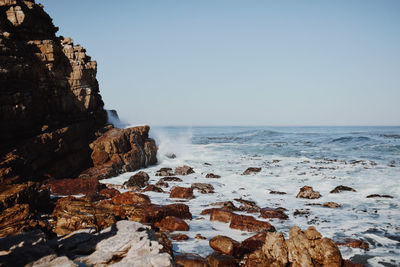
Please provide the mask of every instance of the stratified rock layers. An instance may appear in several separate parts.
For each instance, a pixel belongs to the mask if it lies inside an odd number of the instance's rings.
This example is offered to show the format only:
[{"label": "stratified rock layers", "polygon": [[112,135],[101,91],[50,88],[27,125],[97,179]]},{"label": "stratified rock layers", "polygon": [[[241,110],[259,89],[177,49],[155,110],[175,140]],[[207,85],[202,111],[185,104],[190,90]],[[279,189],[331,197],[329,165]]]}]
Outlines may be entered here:
[{"label": "stratified rock layers", "polygon": [[[77,176],[84,170],[93,166],[89,144],[106,131],[107,114],[103,106],[96,77],[97,63],[90,58],[83,47],[74,44],[70,38],[58,37],[54,34],[59,29],[53,25],[52,20],[41,5],[32,1],[10,0],[0,0],[0,169],[0,183],[16,183],[29,180],[41,181],[47,178],[68,178]],[[148,126],[134,131],[134,136],[124,133],[137,147],[137,151],[131,153],[131,158],[141,154],[138,159],[122,159],[124,166],[117,166],[118,171],[133,170],[151,163],[154,159],[145,161],[151,157],[142,154],[151,154],[155,158],[155,145],[148,140]]]}]

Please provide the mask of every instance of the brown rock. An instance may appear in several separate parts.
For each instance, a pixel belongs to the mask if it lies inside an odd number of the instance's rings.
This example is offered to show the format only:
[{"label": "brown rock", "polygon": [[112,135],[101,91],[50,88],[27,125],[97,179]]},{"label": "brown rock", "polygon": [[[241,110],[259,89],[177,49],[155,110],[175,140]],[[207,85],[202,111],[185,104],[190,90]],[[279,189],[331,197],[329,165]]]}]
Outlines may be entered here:
[{"label": "brown rock", "polygon": [[188,188],[184,187],[174,186],[171,190],[169,198],[175,198],[190,199],[194,198],[193,191],[193,189],[192,188]]},{"label": "brown rock", "polygon": [[194,171],[192,167],[185,165],[181,167],[176,167],[175,170],[174,174],[177,175],[188,175],[194,173]]},{"label": "brown rock", "polygon": [[223,236],[219,235],[214,237],[209,241],[209,243],[210,247],[215,251],[219,252],[223,254],[233,256],[239,259],[241,251],[241,244],[235,240],[226,236]]},{"label": "brown rock", "polygon": [[230,227],[231,228],[240,230],[244,231],[255,232],[263,232],[261,231],[274,232],[275,228],[269,223],[264,221],[259,221],[255,219],[255,218],[251,216],[241,215],[234,215],[231,220]]},{"label": "brown rock", "polygon": [[177,177],[169,176],[171,177],[165,177],[160,179],[159,181],[166,182],[182,182],[182,179]]},{"label": "brown rock", "polygon": [[158,176],[171,176],[173,175],[172,170],[172,168],[162,168],[158,170],[155,175]]},{"label": "brown rock", "polygon": [[167,216],[159,222],[156,222],[154,225],[160,229],[162,231],[168,232],[177,231],[189,231],[189,227],[187,223],[183,220],[179,218],[171,216]]},{"label": "brown rock", "polygon": [[203,258],[196,254],[188,253],[181,253],[175,257],[175,262],[174,262],[176,266],[189,267],[208,267],[207,261]]},{"label": "brown rock", "polygon": [[297,198],[317,199],[321,197],[320,193],[316,191],[314,191],[312,187],[308,186],[303,186],[300,190],[296,197]]},{"label": "brown rock", "polygon": [[248,252],[253,252],[261,248],[265,242],[266,234],[265,232],[260,232],[262,233],[257,233],[257,234],[246,239],[241,243],[243,249]]},{"label": "brown rock", "polygon": [[161,181],[159,181],[155,184],[157,187],[164,188],[168,188],[169,186],[170,185],[166,182],[159,180]]},{"label": "brown rock", "polygon": [[99,195],[102,195],[106,197],[107,198],[111,198],[115,196],[120,194],[120,193],[117,189],[111,188],[105,188],[99,191]]},{"label": "brown rock", "polygon": [[343,267],[365,267],[364,265],[355,263],[349,260],[344,260],[342,266]]},{"label": "brown rock", "polygon": [[248,175],[257,173],[261,172],[262,169],[258,167],[250,167],[246,169],[242,174],[243,175]]},{"label": "brown rock", "polygon": [[125,186],[130,187],[135,187],[142,188],[148,185],[149,177],[150,176],[146,173],[147,172],[141,171],[130,177],[128,181],[124,183]]},{"label": "brown rock", "polygon": [[86,194],[84,195],[96,194],[101,188],[100,184],[96,178],[76,178],[74,179],[69,179],[55,180],[50,182],[49,185],[50,189],[53,194],[64,195],[71,195]]},{"label": "brown rock", "polygon": [[195,239],[206,240],[207,238],[198,233],[197,235],[196,233]]},{"label": "brown rock", "polygon": [[171,204],[163,206],[166,215],[164,216],[174,216],[183,219],[187,219],[191,220],[192,218],[192,214],[190,213],[189,206],[186,205],[182,203],[177,203],[179,204]]},{"label": "brown rock", "polygon": [[17,234],[24,232],[30,231],[36,229],[40,229],[46,232],[50,232],[50,228],[44,221],[38,220],[34,214],[30,210],[28,204],[15,204],[15,205],[2,211],[0,214],[0,237],[4,237]]},{"label": "brown rock", "polygon": [[211,209],[210,221],[218,221],[222,222],[227,223],[231,221],[233,215],[235,215],[231,212],[223,209]]},{"label": "brown rock", "polygon": [[333,202],[325,202],[321,205],[324,207],[333,208],[340,208],[341,206],[340,204]]},{"label": "brown rock", "polygon": [[276,208],[278,209],[271,208],[265,207],[267,208],[262,208],[261,211],[260,209],[261,217],[266,218],[277,218],[283,220],[289,219],[288,218],[288,216],[284,213],[282,209]]},{"label": "brown rock", "polygon": [[348,238],[350,239],[346,239],[343,241],[337,242],[335,243],[339,246],[345,246],[355,248],[360,248],[365,250],[369,250],[369,243],[366,242],[362,240],[354,239]]},{"label": "brown rock", "polygon": [[149,185],[141,191],[144,191],[142,192],[150,191],[157,192],[161,192],[159,193],[166,192],[163,189],[157,186],[152,184],[153,185]]},{"label": "brown rock", "polygon": [[185,234],[171,234],[170,236],[172,240],[179,241],[185,241],[189,239],[189,237]]},{"label": "brown rock", "polygon": [[234,257],[228,255],[224,255],[219,253],[213,253],[206,258],[210,267],[234,267],[238,266]]},{"label": "brown rock", "polygon": [[237,201],[242,204],[239,208],[240,211],[244,211],[250,213],[255,213],[260,212],[260,207],[257,206],[256,202],[248,200],[235,198],[234,200]]},{"label": "brown rock", "polygon": [[204,177],[207,178],[217,178],[217,179],[222,177],[220,175],[212,174],[214,173],[209,173]]},{"label": "brown rock", "polygon": [[270,194],[277,194],[282,195],[286,194],[286,192],[276,191],[272,191],[274,190],[270,191]]},{"label": "brown rock", "polygon": [[219,206],[223,209],[231,211],[239,211],[240,209],[235,206],[232,201],[226,201],[222,202],[218,202],[210,204],[210,205],[215,206]]},{"label": "brown rock", "polygon": [[112,225],[115,221],[114,216],[110,210],[99,205],[94,204],[86,201],[82,199],[77,199],[73,197],[66,197],[58,200],[52,216],[56,218],[56,222],[54,232],[59,235],[63,235],[68,234],[74,231],[79,229],[90,228],[95,228],[96,230],[100,230]]},{"label": "brown rock", "polygon": [[0,185],[0,212],[17,204],[29,204],[30,210],[47,210],[52,208],[49,207],[50,201],[50,197],[48,189],[40,189],[39,185],[32,182],[27,183],[12,185]]},{"label": "brown rock", "polygon": [[115,204],[127,205],[140,204],[150,204],[151,202],[148,196],[143,194],[142,194],[129,191],[124,193],[116,195],[117,196],[112,197],[112,203]]},{"label": "brown rock", "polygon": [[349,191],[356,192],[356,190],[350,187],[345,186],[341,185],[340,185],[336,187],[331,191],[329,192],[332,193],[339,193],[343,191]]},{"label": "brown rock", "polygon": [[192,189],[196,189],[201,193],[203,194],[214,193],[214,188],[211,184],[203,183],[193,183],[191,186]]}]

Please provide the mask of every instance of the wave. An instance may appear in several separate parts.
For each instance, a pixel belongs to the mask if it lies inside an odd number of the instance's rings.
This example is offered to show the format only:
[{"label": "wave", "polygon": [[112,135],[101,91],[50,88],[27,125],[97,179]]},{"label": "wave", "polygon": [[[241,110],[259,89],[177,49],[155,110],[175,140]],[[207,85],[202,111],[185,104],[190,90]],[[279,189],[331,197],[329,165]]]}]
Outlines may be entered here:
[{"label": "wave", "polygon": [[379,136],[384,138],[393,139],[400,139],[400,135],[396,134],[380,134]]},{"label": "wave", "polygon": [[257,142],[261,140],[266,140],[263,138],[266,138],[283,134],[283,133],[275,131],[267,130],[249,130],[251,131],[246,131],[234,133],[230,133],[226,135],[221,134],[216,136],[209,136],[201,137],[199,141],[199,142],[203,144],[216,143],[250,143]]},{"label": "wave", "polygon": [[345,136],[343,137],[337,138],[332,140],[331,143],[345,143],[360,142],[364,142],[371,141],[372,139],[368,137],[362,136],[355,137],[349,136]]}]

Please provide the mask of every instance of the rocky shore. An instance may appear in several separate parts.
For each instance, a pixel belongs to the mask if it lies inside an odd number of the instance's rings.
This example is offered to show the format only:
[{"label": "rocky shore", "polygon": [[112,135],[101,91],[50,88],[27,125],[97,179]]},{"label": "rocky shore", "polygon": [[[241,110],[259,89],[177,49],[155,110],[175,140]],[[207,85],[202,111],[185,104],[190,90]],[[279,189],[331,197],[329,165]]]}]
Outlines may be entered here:
[{"label": "rocky shore", "polygon": [[[194,216],[186,202],[195,198],[197,194],[217,194],[219,188],[209,183],[192,183],[189,187],[182,184],[186,176],[197,172],[188,165],[175,168],[160,168],[154,176],[142,171],[136,173],[123,185],[98,182],[125,172],[131,172],[157,163],[157,146],[149,136],[149,126],[119,129],[108,123],[96,78],[96,62],[91,60],[82,46],[73,43],[72,39],[56,36],[57,28],[41,6],[33,1],[11,0],[0,0],[0,121],[2,126],[0,132],[0,266],[77,266],[82,263],[88,266],[330,266],[360,266],[342,258],[338,245],[330,239],[324,237],[312,225],[305,230],[293,225],[287,238],[268,219],[288,220],[284,208],[259,207],[256,202],[240,198],[218,203],[210,203],[201,212],[202,216]],[[189,221],[208,220],[226,224],[228,228],[252,234],[252,236],[240,242],[226,235],[217,235],[209,239],[199,234],[194,238],[208,242],[213,251],[208,257],[176,251],[171,241],[184,243],[190,238],[184,233],[190,230]],[[297,198],[318,199],[320,193],[305,185],[298,193]],[[152,200],[152,193],[162,193],[174,203],[155,204]],[[340,244],[368,248],[368,244],[358,240],[348,240]],[[254,167],[243,171],[244,176],[260,172],[261,168]],[[207,173],[205,179],[220,179],[219,174]],[[322,203],[326,207],[336,208],[337,203]],[[354,190],[343,186],[332,191]]]}]

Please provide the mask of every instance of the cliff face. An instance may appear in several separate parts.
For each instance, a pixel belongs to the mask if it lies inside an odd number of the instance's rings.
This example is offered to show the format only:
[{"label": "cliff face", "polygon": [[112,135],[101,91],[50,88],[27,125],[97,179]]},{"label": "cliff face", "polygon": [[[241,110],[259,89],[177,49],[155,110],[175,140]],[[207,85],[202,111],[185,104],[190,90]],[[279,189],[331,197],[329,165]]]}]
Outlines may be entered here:
[{"label": "cliff face", "polygon": [[107,119],[96,78],[97,63],[87,56],[83,47],[74,44],[70,38],[56,37],[57,28],[53,25],[52,20],[42,7],[33,1],[11,0],[0,0],[0,164],[0,182],[14,183],[26,180],[41,180],[49,178],[73,177],[92,165],[90,143],[103,132]]}]

